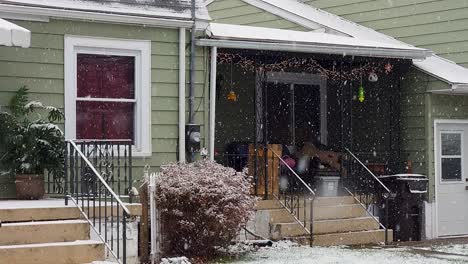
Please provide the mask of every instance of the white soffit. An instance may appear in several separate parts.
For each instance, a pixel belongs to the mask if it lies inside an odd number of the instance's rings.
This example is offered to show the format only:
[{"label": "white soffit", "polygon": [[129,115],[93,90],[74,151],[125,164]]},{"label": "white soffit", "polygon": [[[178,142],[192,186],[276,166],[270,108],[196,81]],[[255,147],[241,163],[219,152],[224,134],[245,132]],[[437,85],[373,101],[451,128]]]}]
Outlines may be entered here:
[{"label": "white soffit", "polygon": [[319,32],[306,32],[258,27],[214,23],[210,23],[208,30],[209,39],[200,39],[197,44],[204,46],[215,46],[229,48],[260,49],[271,50],[279,50],[316,53],[346,55],[398,58],[414,59],[423,59],[433,54],[429,50],[404,45],[378,42],[370,40],[360,39]]},{"label": "white soffit", "polygon": [[24,28],[12,23],[0,18],[0,45],[7,46],[14,46],[26,48],[30,46],[31,39],[31,35],[30,31]]},{"label": "white soffit", "polygon": [[[247,3],[301,25],[306,27],[306,24],[301,24],[301,18],[306,20],[354,37],[361,39],[367,39],[381,42],[398,44],[410,47],[415,47],[406,43],[400,41],[392,37],[376,31],[372,29],[358,24],[333,14],[306,4],[301,3],[296,0],[241,0]],[[414,65],[419,69],[431,75],[452,85],[451,91],[459,89],[463,86],[468,86],[468,69],[435,55],[419,61],[413,61]]]}]

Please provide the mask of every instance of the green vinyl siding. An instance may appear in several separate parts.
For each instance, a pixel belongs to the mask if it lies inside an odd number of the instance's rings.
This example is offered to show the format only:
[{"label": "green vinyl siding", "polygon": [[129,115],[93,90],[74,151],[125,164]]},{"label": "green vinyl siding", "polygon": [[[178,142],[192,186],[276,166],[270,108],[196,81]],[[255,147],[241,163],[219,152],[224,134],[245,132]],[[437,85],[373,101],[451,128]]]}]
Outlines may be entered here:
[{"label": "green vinyl siding", "polygon": [[[152,96],[151,105],[152,157],[136,157],[134,163],[136,167],[134,174],[138,180],[142,174],[142,166],[149,165],[155,170],[161,165],[176,161],[178,154],[178,71],[179,29],[145,27],[78,21],[69,21],[52,19],[48,22],[15,21],[13,22],[32,31],[31,48],[26,49],[13,47],[0,47],[0,107],[5,107],[13,94],[19,87],[26,85],[30,90],[30,100],[39,100],[45,103],[59,107],[64,109],[64,35],[91,36],[112,38],[152,40],[151,74],[151,92]],[[197,48],[196,61],[195,110],[196,108],[195,122],[201,125],[203,144],[208,130],[204,126],[208,119],[208,113],[205,109],[207,103],[205,97],[208,93],[206,64],[208,52],[205,48]],[[13,183],[10,179],[0,177],[0,187],[3,180],[11,183],[8,191],[0,190],[0,198],[11,196]],[[190,52],[187,42],[186,74],[187,86],[186,93],[188,97],[189,70]],[[191,38],[187,30],[187,41]]]},{"label": "green vinyl siding", "polygon": [[246,3],[241,0],[216,0],[207,7],[213,22],[230,24],[241,25],[245,25],[261,27],[283,29],[303,31],[309,31],[309,29],[275,15],[267,12],[261,9]]},{"label": "green vinyl siding", "polygon": [[370,1],[366,0],[338,0],[334,1],[322,0],[307,0],[303,2],[343,17],[364,26],[372,28],[380,32],[394,37],[404,42],[420,47],[432,50],[439,55],[460,64],[468,64],[468,0],[391,0],[393,1],[381,0]]}]

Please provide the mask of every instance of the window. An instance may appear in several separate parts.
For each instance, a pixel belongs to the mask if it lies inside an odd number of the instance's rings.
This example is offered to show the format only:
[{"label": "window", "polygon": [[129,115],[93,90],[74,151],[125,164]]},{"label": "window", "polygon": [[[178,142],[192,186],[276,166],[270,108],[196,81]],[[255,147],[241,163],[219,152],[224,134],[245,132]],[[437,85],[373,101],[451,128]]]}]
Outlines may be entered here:
[{"label": "window", "polygon": [[65,43],[65,105],[66,123],[65,131],[67,139],[128,139],[133,142],[135,155],[151,155],[150,110],[150,91],[151,87],[150,74],[151,67],[150,62],[150,53],[151,43],[148,41],[89,38],[70,36],[66,36]]},{"label": "window", "polygon": [[442,132],[441,135],[441,175],[442,181],[462,181],[462,135],[460,132]]}]

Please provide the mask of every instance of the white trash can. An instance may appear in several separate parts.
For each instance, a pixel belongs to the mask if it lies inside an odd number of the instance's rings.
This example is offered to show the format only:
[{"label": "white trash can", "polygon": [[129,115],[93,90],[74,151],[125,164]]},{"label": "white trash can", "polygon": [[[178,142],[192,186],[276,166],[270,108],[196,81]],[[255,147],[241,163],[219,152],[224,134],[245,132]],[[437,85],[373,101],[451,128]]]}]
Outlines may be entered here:
[{"label": "white trash can", "polygon": [[317,195],[320,196],[332,197],[333,196],[338,196],[339,192],[339,187],[340,177],[336,176],[320,176],[322,177],[318,177],[317,186]]}]

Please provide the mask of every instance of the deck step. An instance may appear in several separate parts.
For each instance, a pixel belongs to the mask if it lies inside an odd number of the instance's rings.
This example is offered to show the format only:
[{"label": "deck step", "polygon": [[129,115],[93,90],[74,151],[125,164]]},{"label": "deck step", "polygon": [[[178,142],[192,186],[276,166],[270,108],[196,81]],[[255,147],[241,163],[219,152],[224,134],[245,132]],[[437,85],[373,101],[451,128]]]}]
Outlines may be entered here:
[{"label": "deck step", "polygon": [[[313,245],[316,246],[328,246],[351,245],[368,245],[385,244],[385,230],[383,229],[378,230],[362,231],[354,232],[350,232],[327,234],[315,235]],[[308,236],[302,236],[298,237],[293,237],[287,238],[304,245],[309,245],[310,237]],[[388,230],[388,239],[391,243],[393,235],[393,230]]]},{"label": "deck step", "polygon": [[15,222],[38,221],[58,220],[77,219],[81,217],[81,214],[78,208],[74,207],[45,207],[43,208],[0,208],[0,220],[5,223],[6,222]]},{"label": "deck step", "polygon": [[85,240],[83,241],[64,242],[39,244],[19,245],[0,246],[0,263],[31,264],[43,264],[47,263],[62,264],[73,264],[90,263],[94,261],[105,259],[105,253],[104,244],[98,241]]},{"label": "deck step", "polygon": [[0,246],[7,245],[36,244],[40,243],[61,242],[80,240],[86,240],[90,238],[90,228],[88,222],[83,220],[62,220],[58,221],[51,221],[8,223],[3,224],[0,228]]}]

